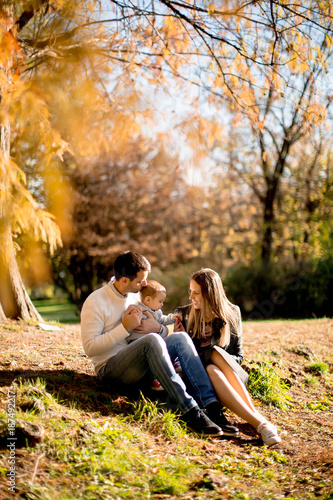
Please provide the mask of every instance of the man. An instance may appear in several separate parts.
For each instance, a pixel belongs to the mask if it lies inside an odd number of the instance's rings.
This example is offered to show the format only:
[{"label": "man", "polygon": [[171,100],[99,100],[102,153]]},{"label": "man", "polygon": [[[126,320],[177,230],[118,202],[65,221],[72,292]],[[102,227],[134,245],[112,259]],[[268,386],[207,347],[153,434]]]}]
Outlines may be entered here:
[{"label": "man", "polygon": [[[222,436],[223,432],[220,426],[213,422],[199,406],[196,400],[210,413],[219,418],[217,408],[219,404],[209,378],[195,350],[192,340],[183,332],[174,333],[164,339],[158,334],[162,326],[146,311],[148,318],[141,323],[142,313],[140,307],[136,307],[139,298],[137,293],[146,285],[150,265],[147,259],[139,253],[127,251],[119,255],[114,262],[114,276],[108,284],[92,293],[86,300],[81,311],[81,334],[84,351],[92,360],[96,372],[101,381],[115,389],[120,385],[133,384],[141,380],[150,369],[154,378],[158,379],[169,396],[176,401],[182,414],[182,418],[193,431],[210,436]],[[187,392],[184,382],[175,371],[172,363],[177,356],[180,361],[186,382],[190,386],[193,397]],[[131,330],[140,327],[140,331],[147,334],[129,345],[126,340]],[[238,429],[224,424],[229,422],[223,420],[224,429],[230,427],[228,435],[236,435]]]}]

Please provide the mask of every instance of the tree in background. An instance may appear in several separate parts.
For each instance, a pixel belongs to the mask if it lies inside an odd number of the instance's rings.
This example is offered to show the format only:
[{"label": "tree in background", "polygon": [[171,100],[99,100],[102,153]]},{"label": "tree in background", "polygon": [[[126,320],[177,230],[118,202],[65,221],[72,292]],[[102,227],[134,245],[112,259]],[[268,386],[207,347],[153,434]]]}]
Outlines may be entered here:
[{"label": "tree in background", "polygon": [[[24,287],[16,261],[13,234],[22,231],[32,230],[36,236],[48,242],[52,248],[60,243],[60,232],[51,214],[35,206],[33,198],[25,186],[25,177],[23,171],[10,157],[12,108],[26,101],[27,94],[33,95],[33,89],[27,89],[16,71],[21,58],[21,54],[14,34],[17,29],[16,22],[11,15],[11,8],[6,11],[1,10],[1,34],[0,69],[1,73],[0,88],[1,112],[0,135],[0,163],[1,167],[0,188],[1,197],[0,209],[0,318],[3,322],[7,316],[16,317],[41,319],[30,300]],[[55,155],[61,153],[64,147],[56,136],[53,145]],[[45,114],[46,108],[40,100],[33,112]],[[20,118],[28,120],[32,118],[31,114]],[[48,128],[47,119],[43,125]],[[42,132],[52,132],[50,129]]]},{"label": "tree in background", "polygon": [[67,170],[71,186],[71,199],[73,200],[72,223],[73,231],[69,238],[64,238],[64,245],[52,260],[54,270],[55,282],[69,292],[74,302],[81,304],[88,294],[111,277],[114,258],[122,251],[129,249],[142,252],[150,261],[155,268],[164,269],[191,261],[199,252],[201,221],[203,217],[202,211],[194,209],[194,201],[203,204],[203,196],[193,197],[193,189],[199,194],[200,188],[192,188],[185,183],[182,170],[176,157],[166,153],[162,145],[141,137],[134,141],[129,137],[121,151],[109,151],[105,156],[88,162],[83,159],[75,167]]},{"label": "tree in background", "polygon": [[[223,142],[216,141],[214,147],[221,150],[217,157],[224,169],[227,165],[231,177],[237,174],[240,180],[248,186],[260,204],[262,214],[260,255],[263,263],[269,263],[276,254],[276,248],[282,244],[279,235],[283,229],[280,218],[281,208],[286,212],[285,200],[286,186],[290,184],[288,195],[290,201],[294,183],[304,179],[302,193],[306,192],[307,202],[301,209],[308,214],[303,220],[306,226],[306,219],[309,224],[320,197],[316,197],[316,203],[312,198],[314,189],[310,187],[316,173],[321,172],[327,193],[331,184],[330,173],[321,167],[323,155],[330,155],[330,150],[324,150],[324,142],[330,149],[330,122],[329,115],[332,101],[333,89],[331,82],[332,49],[331,38],[326,34],[312,33],[312,29],[308,26],[304,29],[309,38],[308,46],[297,45],[295,41],[284,49],[277,37],[272,65],[277,68],[277,72],[265,76],[265,85],[259,85],[260,81],[257,76],[257,69],[246,61],[242,62],[244,74],[248,77],[241,83],[235,82],[234,90],[247,99],[249,107],[240,107],[231,114],[230,125]],[[326,28],[331,31],[331,22]],[[234,109],[234,99],[230,105]],[[303,152],[299,149],[303,143]],[[305,156],[304,144],[307,144]]]},{"label": "tree in background", "polygon": [[[154,85],[167,85],[171,75],[205,89],[219,99],[231,98],[234,106],[249,109],[255,108],[249,88],[270,88],[268,81],[274,80],[274,91],[282,91],[283,68],[305,51],[309,41],[309,27],[313,26],[319,34],[325,33],[327,47],[330,42],[330,9],[326,2],[322,4],[309,0],[303,4],[266,1],[251,3],[229,2],[227,10],[218,4],[200,5],[168,1],[140,3],[126,2],[78,2],[74,0],[35,1],[23,0],[18,2],[8,1],[1,3],[1,146],[1,254],[2,270],[6,277],[1,279],[1,320],[7,316],[28,318],[38,316],[29,301],[15,263],[13,235],[27,231],[53,248],[60,243],[60,233],[50,212],[55,213],[60,228],[69,230],[66,219],[61,217],[63,193],[56,176],[65,166],[63,158],[66,151],[93,156],[108,146],[112,130],[108,129],[110,109],[122,119],[116,123],[118,129],[122,120],[140,125],[132,116],[133,105],[126,109],[121,108],[117,91],[137,76],[137,86],[144,79]],[[321,34],[311,45],[313,51],[324,47]],[[37,203],[33,196],[37,191],[45,195],[45,202]],[[107,4],[112,9],[108,17],[103,9]],[[141,126],[147,117],[141,107]],[[290,51],[290,59],[276,58]],[[108,85],[111,73],[114,84],[112,89]],[[29,184],[25,184],[25,170],[29,175]],[[304,71],[299,65],[294,74]],[[119,131],[113,141],[119,142]],[[32,153],[27,164],[28,149]],[[265,26],[264,37],[260,28]]]},{"label": "tree in background", "polygon": [[[0,36],[0,97],[1,101],[0,130],[1,145],[0,256],[0,318],[2,322],[8,317],[28,319],[41,319],[27,295],[16,261],[17,244],[21,235],[29,234],[29,246],[35,260],[35,247],[30,241],[38,240],[44,242],[52,253],[61,243],[61,238],[72,230],[68,222],[68,188],[63,176],[65,153],[95,156],[108,147],[106,136],[112,132],[108,127],[108,116],[111,108],[118,116],[118,142],[123,127],[130,131],[136,129],[134,108],[135,92],[131,96],[132,105],[124,104],[123,93],[119,91],[118,105],[113,106],[103,84],[103,76],[108,75],[112,68],[102,56],[104,35],[97,24],[89,2],[57,1],[51,3],[42,1],[2,2],[0,10],[1,29]],[[124,75],[123,84],[128,80]]]},{"label": "tree in background", "polygon": [[333,206],[332,138],[320,129],[309,137],[305,137],[299,144],[290,162],[290,169],[293,175],[286,176],[282,183],[280,196],[278,221],[281,229],[279,238],[281,242],[277,247],[278,255],[284,259],[287,248],[295,262],[310,260],[318,260],[325,256],[331,250],[333,242],[332,210]]}]

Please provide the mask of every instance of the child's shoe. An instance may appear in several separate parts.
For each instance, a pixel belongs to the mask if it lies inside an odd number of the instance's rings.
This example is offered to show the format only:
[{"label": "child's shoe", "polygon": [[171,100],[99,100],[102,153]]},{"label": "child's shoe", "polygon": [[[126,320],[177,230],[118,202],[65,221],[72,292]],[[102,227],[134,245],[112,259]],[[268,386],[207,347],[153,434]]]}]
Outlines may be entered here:
[{"label": "child's shoe", "polygon": [[177,357],[177,359],[174,361],[173,365],[176,372],[176,373],[180,373],[182,372],[182,368],[180,362]]},{"label": "child's shoe", "polygon": [[160,383],[157,379],[155,379],[152,381],[151,388],[152,390],[159,391],[164,391],[164,389]]}]

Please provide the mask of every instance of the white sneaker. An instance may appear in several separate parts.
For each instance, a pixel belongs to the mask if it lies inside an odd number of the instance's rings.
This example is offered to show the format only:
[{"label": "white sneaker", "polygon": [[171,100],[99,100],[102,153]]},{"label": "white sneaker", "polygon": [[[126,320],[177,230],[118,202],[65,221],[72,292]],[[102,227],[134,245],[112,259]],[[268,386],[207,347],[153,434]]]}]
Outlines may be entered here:
[{"label": "white sneaker", "polygon": [[276,427],[268,421],[263,421],[265,422],[260,423],[258,427],[257,428],[257,432],[260,434],[263,441],[267,446],[271,446],[280,442],[281,442],[281,438],[278,435]]}]

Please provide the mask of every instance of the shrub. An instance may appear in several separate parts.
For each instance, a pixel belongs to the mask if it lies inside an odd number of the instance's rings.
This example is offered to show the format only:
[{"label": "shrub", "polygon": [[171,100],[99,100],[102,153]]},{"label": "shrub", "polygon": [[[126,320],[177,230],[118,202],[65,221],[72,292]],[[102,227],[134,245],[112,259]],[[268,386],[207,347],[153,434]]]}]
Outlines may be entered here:
[{"label": "shrub", "polygon": [[236,265],[230,269],[224,281],[229,299],[240,307],[244,318],[250,319],[287,318],[301,318],[331,316],[332,312],[331,304],[333,293],[333,256],[329,255],[317,261],[304,261],[296,263],[288,263],[280,264],[276,263],[264,264],[260,260],[247,265]]}]

